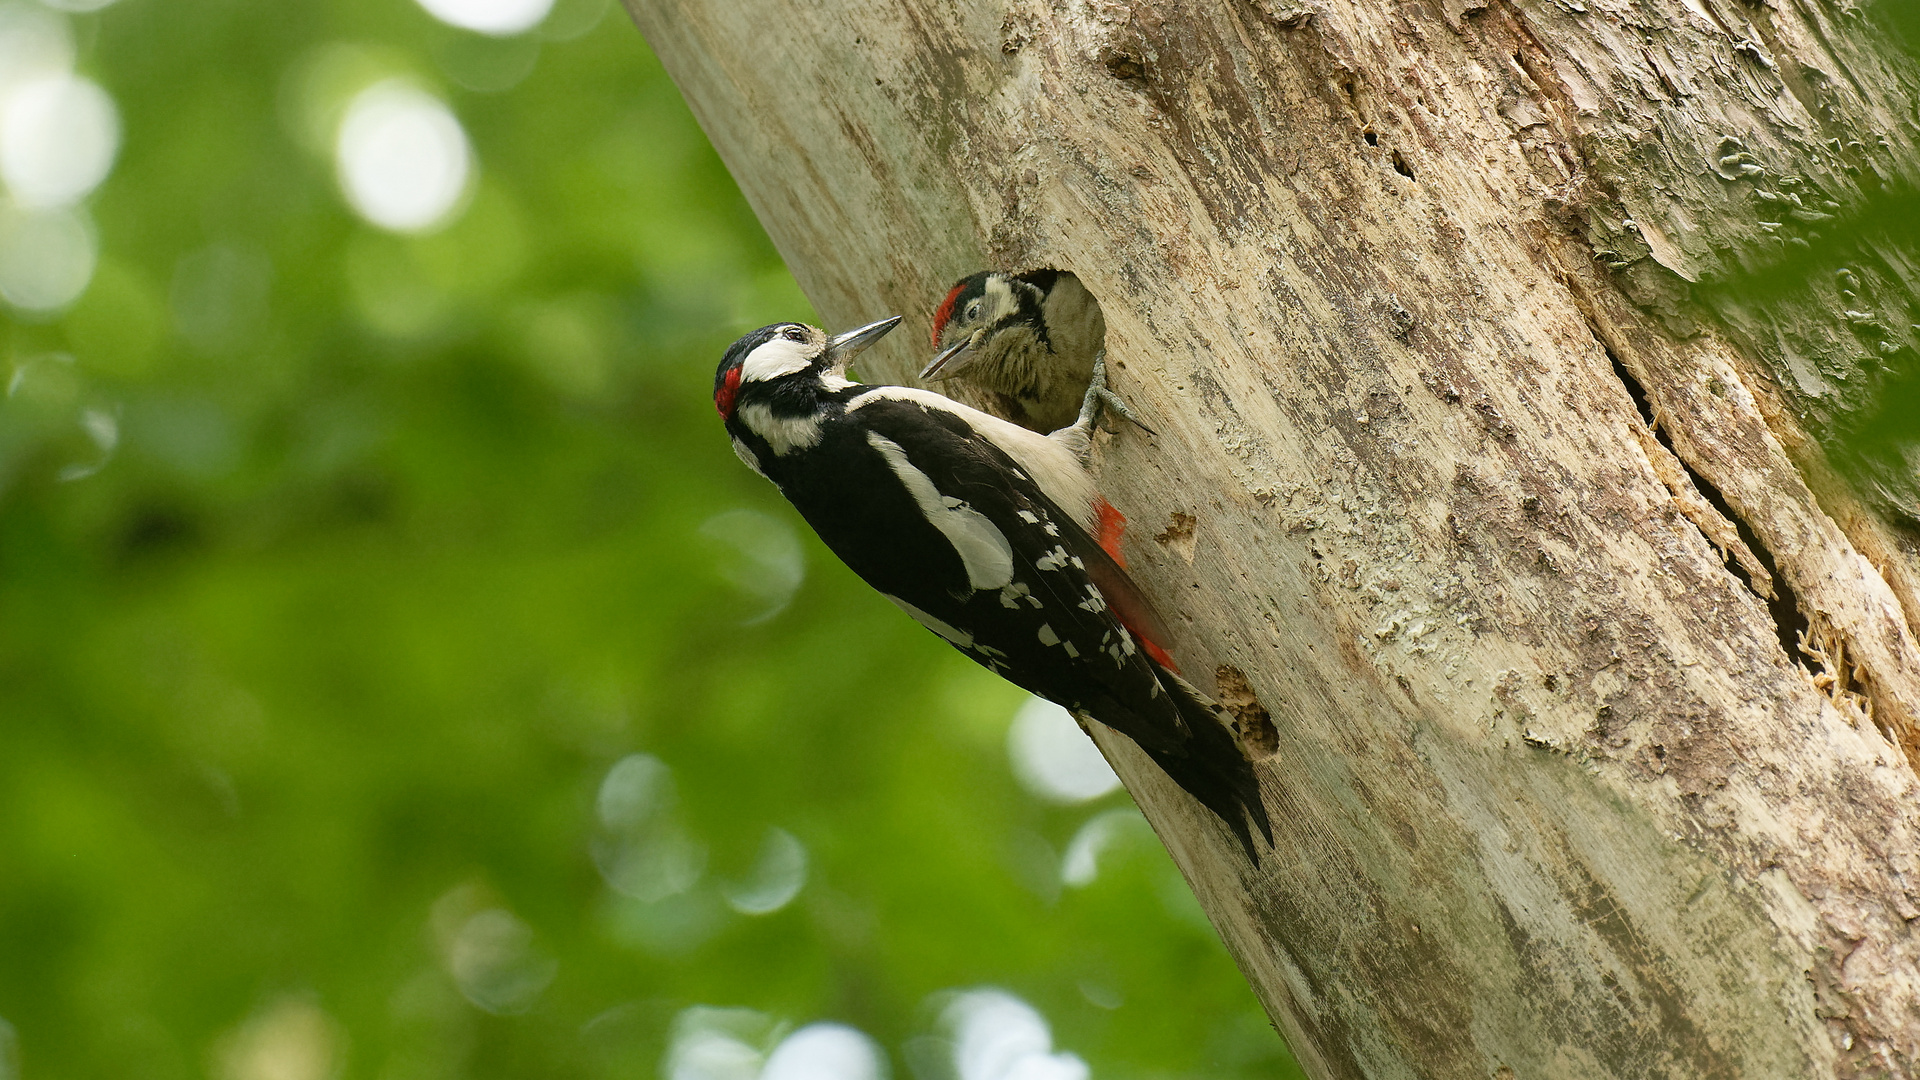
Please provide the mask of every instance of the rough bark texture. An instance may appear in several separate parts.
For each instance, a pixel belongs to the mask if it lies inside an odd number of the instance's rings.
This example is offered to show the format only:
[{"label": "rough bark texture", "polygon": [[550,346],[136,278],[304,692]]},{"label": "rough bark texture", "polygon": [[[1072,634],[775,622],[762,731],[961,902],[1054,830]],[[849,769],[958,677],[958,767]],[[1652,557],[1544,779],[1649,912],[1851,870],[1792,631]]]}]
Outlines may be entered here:
[{"label": "rough bark texture", "polygon": [[[1832,436],[1867,409],[1885,363],[1912,363],[1916,260],[1910,236],[1821,236],[1861,204],[1917,175],[1915,67],[1848,0],[1241,0],[1186,6],[1166,0],[629,0],[631,9],[825,319],[836,328],[899,311],[909,323],[870,374],[904,381],[945,285],[982,266],[1071,268],[1104,303],[1117,386],[1159,432],[1119,431],[1101,449],[1102,488],[1132,520],[1132,567],[1178,625],[1182,665],[1249,718],[1280,843],[1255,870],[1225,831],[1119,739],[1105,745],[1299,1058],[1315,1077],[1773,1077],[1911,1075],[1920,1059],[1920,688],[1912,468],[1886,458],[1865,486],[1841,482]],[[1762,303],[1735,281],[1741,271],[1797,259],[1806,266]]]}]

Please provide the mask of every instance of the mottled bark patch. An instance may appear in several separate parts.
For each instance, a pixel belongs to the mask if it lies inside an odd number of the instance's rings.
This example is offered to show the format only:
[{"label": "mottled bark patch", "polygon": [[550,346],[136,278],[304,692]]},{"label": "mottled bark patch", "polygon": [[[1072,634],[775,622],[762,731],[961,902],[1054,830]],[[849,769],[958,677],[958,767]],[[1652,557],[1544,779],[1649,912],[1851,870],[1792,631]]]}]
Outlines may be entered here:
[{"label": "mottled bark patch", "polygon": [[1279,739],[1269,712],[1260,702],[1243,671],[1230,665],[1218,665],[1215,672],[1217,684],[1216,700],[1234,717],[1234,731],[1251,756],[1256,758],[1272,756],[1278,751]]}]

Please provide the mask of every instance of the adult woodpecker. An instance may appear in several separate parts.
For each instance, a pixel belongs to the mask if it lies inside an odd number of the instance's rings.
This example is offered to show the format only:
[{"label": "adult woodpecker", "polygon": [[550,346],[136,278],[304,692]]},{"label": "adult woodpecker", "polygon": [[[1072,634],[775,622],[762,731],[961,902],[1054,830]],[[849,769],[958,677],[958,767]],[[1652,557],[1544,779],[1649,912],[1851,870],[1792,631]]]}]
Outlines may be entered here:
[{"label": "adult woodpecker", "polygon": [[1104,342],[1105,324],[1098,302],[1072,273],[1048,269],[1019,274],[984,270],[957,281],[934,313],[932,337],[936,355],[920,375],[924,379],[962,378],[995,396],[995,405],[1012,418],[1035,431],[1048,432],[1073,424]]},{"label": "adult woodpecker", "polygon": [[1106,397],[1103,362],[1095,362],[1076,421],[1046,436],[920,388],[858,384],[845,377],[848,361],[899,323],[897,316],[832,337],[799,322],[768,325],[741,338],[727,350],[716,372],[714,400],[740,460],[778,487],[836,555],[903,611],[977,662],[1082,718],[1098,720],[1136,742],[1172,779],[1225,822],[1257,861],[1249,820],[1273,843],[1254,772],[1216,706],[1180,676],[1163,647],[1168,638],[1156,613],[1113,556],[1094,539],[1102,505],[1085,464],[1096,416]]}]

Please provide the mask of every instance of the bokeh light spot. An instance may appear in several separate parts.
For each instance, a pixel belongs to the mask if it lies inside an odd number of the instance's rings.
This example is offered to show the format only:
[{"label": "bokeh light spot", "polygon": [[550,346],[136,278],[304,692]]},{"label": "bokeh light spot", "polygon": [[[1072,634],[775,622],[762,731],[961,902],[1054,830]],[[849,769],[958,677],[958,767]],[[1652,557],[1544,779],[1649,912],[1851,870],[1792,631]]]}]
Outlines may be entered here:
[{"label": "bokeh light spot", "polygon": [[1068,804],[1084,802],[1103,796],[1118,787],[1121,783],[1091,739],[1083,732],[1066,709],[1044,699],[1033,696],[1016,712],[1008,732],[1008,751],[1016,777],[1034,795],[1053,802]]},{"label": "bokeh light spot", "polygon": [[117,0],[40,0],[49,7],[71,12],[82,13],[97,11],[117,2]]},{"label": "bokeh light spot", "polygon": [[344,1037],[337,1023],[312,1001],[301,995],[286,995],[272,1002],[218,1041],[214,1055],[221,1080],[328,1080],[338,1074]]},{"label": "bokeh light spot", "polygon": [[335,147],[340,182],[350,204],[363,218],[380,227],[397,232],[425,232],[448,219],[466,192],[473,157],[464,130],[449,108],[437,98],[399,79],[388,79],[368,87],[353,98],[342,120]]},{"label": "bokeh light spot", "polygon": [[596,800],[596,811],[604,828],[612,832],[628,832],[644,827],[673,808],[677,798],[670,768],[657,757],[645,754],[631,754],[622,758],[611,767],[600,785]]},{"label": "bokeh light spot", "polygon": [[0,202],[0,296],[16,308],[37,312],[51,312],[68,306],[84,292],[97,263],[97,239],[89,220],[75,209],[29,210]]},{"label": "bokeh light spot", "polygon": [[641,834],[596,840],[593,851],[596,864],[609,887],[626,896],[651,903],[684,893],[700,882],[705,871],[708,855],[707,848],[676,822],[668,821]]},{"label": "bokeh light spot", "polygon": [[1098,877],[1100,857],[1130,833],[1151,837],[1151,828],[1136,808],[1124,807],[1105,811],[1090,818],[1071,839],[1062,858],[1060,876],[1064,884],[1078,889],[1090,885]]},{"label": "bokeh light spot", "polygon": [[720,550],[719,572],[722,578],[739,590],[750,603],[750,611],[743,621],[748,626],[768,621],[785,609],[805,579],[804,553],[796,532],[786,521],[754,510],[740,509],[722,513],[707,520],[700,528],[701,535],[715,541]]},{"label": "bokeh light spot", "polygon": [[493,908],[474,913],[461,924],[448,949],[447,961],[449,972],[463,995],[478,1008],[497,1015],[514,1015],[528,1011],[557,974],[557,961],[535,948],[532,929],[505,909]]},{"label": "bokeh light spot", "polygon": [[795,898],[806,882],[809,863],[807,849],[799,839],[779,828],[769,828],[752,868],[744,880],[724,883],[721,891],[727,902],[735,911],[752,916],[770,914],[783,908]]},{"label": "bokeh light spot", "polygon": [[452,26],[496,36],[504,36],[522,33],[538,25],[552,8],[554,0],[419,0],[422,7],[433,16]]},{"label": "bokeh light spot", "polygon": [[774,1030],[772,1018],[752,1010],[694,1006],[682,1011],[675,1019],[662,1072],[668,1080],[758,1080],[764,1059],[761,1049]]},{"label": "bokeh light spot", "polygon": [[663,762],[649,755],[631,754],[617,762],[602,781],[595,805],[603,832],[593,839],[592,856],[607,885],[620,894],[651,904],[685,893],[699,883],[706,869],[708,850],[672,814],[677,799],[671,772]]},{"label": "bokeh light spot", "polygon": [[879,1047],[864,1033],[847,1025],[823,1022],[807,1025],[794,1032],[779,1043],[768,1057],[758,1080],[884,1080],[887,1075],[886,1060]]},{"label": "bokeh light spot", "polygon": [[111,97],[98,84],[78,75],[59,73],[12,85],[0,110],[0,173],[17,204],[29,208],[69,207],[85,198],[103,181],[111,169],[120,141],[119,117]]},{"label": "bokeh light spot", "polygon": [[68,72],[75,60],[75,47],[67,20],[34,4],[9,2],[0,4],[0,101],[4,99],[16,85]]},{"label": "bokeh light spot", "polygon": [[1026,1002],[1004,990],[984,989],[965,992],[954,998],[942,1012],[942,1023],[952,1039],[953,1064],[958,1080],[1087,1080],[1091,1072],[1085,1062],[1073,1053],[1054,1053],[1050,1028],[1039,1012]]},{"label": "bokeh light spot", "polygon": [[65,482],[80,480],[98,473],[110,461],[119,442],[119,428],[117,417],[102,409],[86,409],[81,412],[80,425],[96,452],[91,460],[73,463],[63,467],[57,475],[58,480]]}]

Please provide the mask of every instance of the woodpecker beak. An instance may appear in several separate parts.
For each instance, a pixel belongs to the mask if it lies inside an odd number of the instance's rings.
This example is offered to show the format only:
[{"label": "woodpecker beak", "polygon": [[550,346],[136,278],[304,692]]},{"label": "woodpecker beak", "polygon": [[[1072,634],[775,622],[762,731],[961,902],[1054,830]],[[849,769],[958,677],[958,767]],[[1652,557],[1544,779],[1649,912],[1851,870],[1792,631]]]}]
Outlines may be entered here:
[{"label": "woodpecker beak", "polygon": [[939,352],[920,374],[922,380],[938,377],[940,372],[969,350],[975,342],[976,335],[970,335],[960,342]]},{"label": "woodpecker beak", "polygon": [[827,352],[831,370],[841,372],[853,358],[896,327],[903,319],[899,316],[893,316],[835,336],[827,342]]}]

